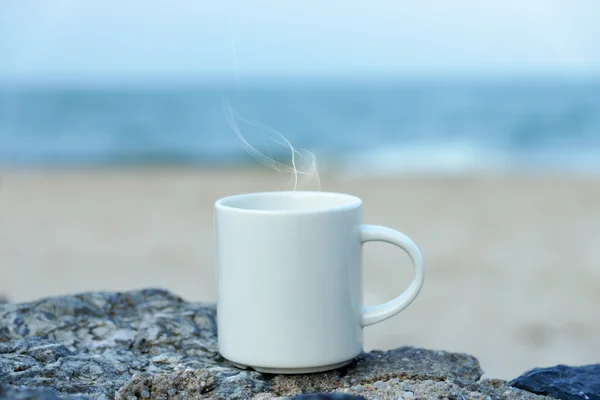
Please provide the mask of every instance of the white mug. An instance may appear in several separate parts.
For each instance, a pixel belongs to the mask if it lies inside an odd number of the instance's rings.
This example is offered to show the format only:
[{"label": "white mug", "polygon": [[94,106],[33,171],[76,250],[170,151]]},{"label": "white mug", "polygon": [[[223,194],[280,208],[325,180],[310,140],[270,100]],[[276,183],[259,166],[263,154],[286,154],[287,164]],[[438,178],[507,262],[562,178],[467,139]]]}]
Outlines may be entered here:
[{"label": "white mug", "polygon": [[[236,366],[268,373],[309,373],[338,368],[348,363],[363,351],[363,328],[391,317],[403,310],[416,298],[424,282],[424,261],[416,244],[404,234],[385,227],[361,224],[362,202],[358,197],[339,193],[313,192],[262,192],[225,197],[215,202],[215,222],[218,344],[220,354]],[[386,303],[370,307],[363,306],[362,269],[362,244],[371,241],[382,241],[396,245],[409,254],[414,267],[414,279],[401,295]]]}]

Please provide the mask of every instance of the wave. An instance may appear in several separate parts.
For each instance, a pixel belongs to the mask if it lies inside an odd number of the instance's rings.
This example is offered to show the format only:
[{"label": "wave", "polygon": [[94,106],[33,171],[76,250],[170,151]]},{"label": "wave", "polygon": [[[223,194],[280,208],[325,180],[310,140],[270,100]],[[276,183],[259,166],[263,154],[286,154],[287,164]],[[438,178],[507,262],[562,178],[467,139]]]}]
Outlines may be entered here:
[{"label": "wave", "polygon": [[[401,174],[424,174],[442,176],[477,174],[508,174],[524,172],[541,173],[560,173],[600,176],[600,149],[593,147],[563,147],[524,149],[510,149],[467,143],[430,143],[426,144],[413,144],[333,151],[329,149],[315,150],[320,171],[335,170],[349,177],[356,177]],[[164,149],[150,147],[133,149],[116,149],[111,146],[97,146],[93,148],[81,147],[42,149],[31,146],[19,149],[0,148],[0,165],[12,167],[70,167],[132,165],[171,165],[211,167],[262,166],[240,149],[224,148],[202,149],[182,146],[178,148]],[[273,152],[272,157],[282,163],[289,162],[289,154]]]},{"label": "wave", "polygon": [[526,172],[537,173],[568,173],[600,175],[600,150],[593,148],[553,148],[530,150],[503,149],[469,144],[427,144],[429,145],[389,146],[346,154],[338,159],[337,166],[348,176],[386,175],[399,173],[447,175],[457,175],[487,173],[497,174]]}]

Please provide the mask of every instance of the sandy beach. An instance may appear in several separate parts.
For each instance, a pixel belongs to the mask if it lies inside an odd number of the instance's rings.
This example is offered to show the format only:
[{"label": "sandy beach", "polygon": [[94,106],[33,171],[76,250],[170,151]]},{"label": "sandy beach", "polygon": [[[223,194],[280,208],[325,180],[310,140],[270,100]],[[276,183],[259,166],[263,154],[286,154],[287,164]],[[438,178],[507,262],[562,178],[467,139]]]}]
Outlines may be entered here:
[{"label": "sandy beach", "polygon": [[[387,225],[408,234],[420,247],[427,262],[426,286],[415,303],[397,317],[365,329],[366,350],[391,348],[406,345],[471,353],[479,358],[487,376],[510,379],[533,367],[559,364],[579,364],[600,362],[600,180],[533,177],[467,177],[457,178],[411,177],[351,178],[332,173],[321,176],[322,190],[346,192],[360,196],[364,202],[364,223]],[[44,296],[91,290],[126,290],[145,287],[164,287],[192,301],[215,302],[213,259],[213,202],[222,196],[242,192],[289,189],[288,178],[265,170],[231,169],[215,170],[168,168],[61,171],[0,171],[0,294],[13,301],[28,301]],[[365,247],[365,302],[370,305],[391,299],[403,289],[410,278],[409,260],[398,250],[386,244],[370,244]]]}]

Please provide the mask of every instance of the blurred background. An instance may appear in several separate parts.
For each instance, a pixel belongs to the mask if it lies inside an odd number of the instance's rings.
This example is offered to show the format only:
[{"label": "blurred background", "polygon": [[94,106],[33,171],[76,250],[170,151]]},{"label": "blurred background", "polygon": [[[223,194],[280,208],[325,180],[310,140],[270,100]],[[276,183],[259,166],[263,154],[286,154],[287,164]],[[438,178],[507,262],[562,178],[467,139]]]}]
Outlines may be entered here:
[{"label": "blurred background", "polygon": [[[316,155],[318,180],[308,153],[302,150],[293,163],[309,172],[297,188],[342,191],[364,198],[364,222],[391,226],[413,237],[423,251],[428,269],[424,289],[414,304],[395,318],[365,329],[366,350],[407,345],[471,353],[479,358],[487,376],[510,379],[535,366],[600,362],[600,23],[600,3],[594,0],[412,1],[181,1],[7,0],[0,2],[0,295],[16,302],[86,290],[123,290],[162,286],[192,301],[215,302],[213,263],[213,202],[223,196],[241,192],[293,189],[295,179],[289,168],[271,169],[249,154],[250,148],[291,168],[292,153],[282,138]],[[411,279],[407,257],[389,245],[370,244],[365,247],[365,303],[374,304],[393,298]]]}]

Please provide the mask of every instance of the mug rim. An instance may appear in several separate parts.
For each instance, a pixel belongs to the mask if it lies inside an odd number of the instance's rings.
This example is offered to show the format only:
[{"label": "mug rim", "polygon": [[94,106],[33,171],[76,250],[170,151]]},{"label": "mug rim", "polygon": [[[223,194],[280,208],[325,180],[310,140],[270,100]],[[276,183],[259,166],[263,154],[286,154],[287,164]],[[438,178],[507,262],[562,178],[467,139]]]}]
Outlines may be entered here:
[{"label": "mug rim", "polygon": [[[337,212],[342,212],[357,209],[362,206],[362,201],[359,197],[345,193],[337,192],[309,191],[264,191],[256,192],[242,193],[223,197],[217,200],[214,205],[215,209],[234,212],[258,214],[273,215],[287,215],[292,214],[296,215],[307,214],[315,214]],[[336,206],[311,208],[307,209],[293,209],[289,210],[281,209],[264,209],[237,207],[233,205],[228,205],[227,203],[244,198],[263,197],[281,197],[285,196],[298,197],[318,197],[337,198],[346,200],[349,203]]]}]

